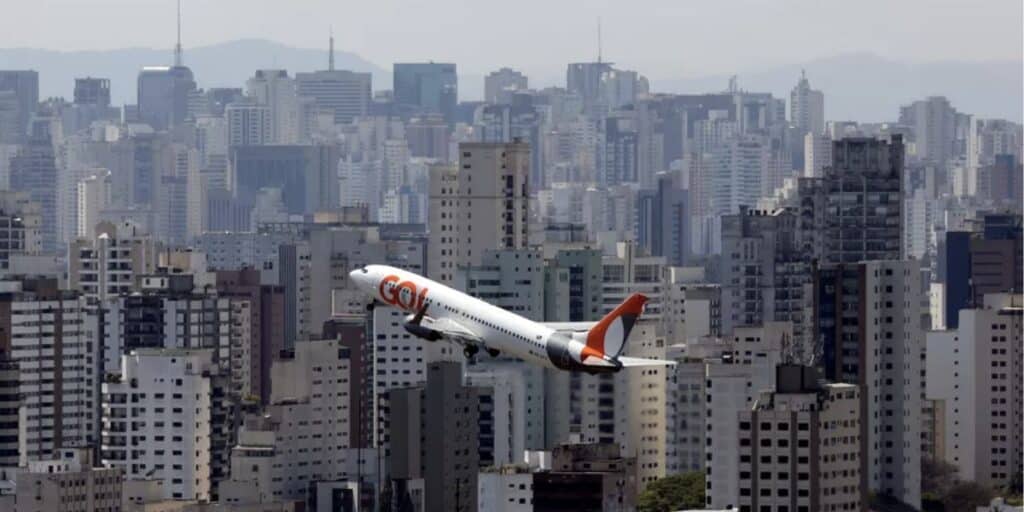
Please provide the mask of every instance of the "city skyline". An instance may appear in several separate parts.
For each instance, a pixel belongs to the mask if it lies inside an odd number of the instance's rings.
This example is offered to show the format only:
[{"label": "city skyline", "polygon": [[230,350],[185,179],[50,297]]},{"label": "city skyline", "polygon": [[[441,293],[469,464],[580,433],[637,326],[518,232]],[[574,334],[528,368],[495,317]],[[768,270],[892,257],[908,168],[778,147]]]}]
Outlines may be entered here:
[{"label": "city skyline", "polygon": [[[0,12],[0,511],[107,511],[622,512],[720,511],[753,512],[1024,512],[1024,104],[1018,26],[1020,5],[945,0],[843,3],[753,0],[582,4],[523,2],[498,7],[464,0],[346,5],[337,2],[54,0]],[[74,51],[3,49],[6,39],[47,46]],[[112,41],[157,46],[93,51]]]},{"label": "city skyline", "polygon": [[[624,67],[642,69],[654,79],[683,78],[798,63],[847,54],[872,53],[896,60],[927,62],[942,61],[1024,61],[1024,49],[1004,41],[1021,41],[1021,4],[1012,0],[987,1],[983,10],[970,3],[951,1],[870,2],[822,4],[792,0],[780,4],[751,0],[727,2],[661,2],[642,10],[607,0],[588,6],[585,16],[573,5],[532,0],[500,13],[508,22],[495,24],[485,22],[493,13],[490,6],[451,0],[411,5],[394,0],[353,6],[320,0],[293,3],[225,1],[199,5],[186,0],[182,5],[182,43],[186,50],[241,39],[268,38],[297,48],[323,48],[328,32],[333,29],[337,46],[379,64],[407,61],[454,61],[473,73],[489,72],[487,62],[497,61],[539,76],[558,73],[564,62],[596,60],[598,52],[597,24],[602,24],[603,58]],[[39,3],[16,0],[19,16],[0,19],[0,48],[34,48],[64,51],[100,51],[118,48],[171,48],[175,35],[175,2],[166,0],[80,2],[61,0]],[[769,24],[764,21],[785,9],[788,16]],[[58,8],[68,15],[57,19],[47,14]],[[138,21],[130,25],[116,22],[120,16]],[[528,32],[528,39],[514,37]]]}]

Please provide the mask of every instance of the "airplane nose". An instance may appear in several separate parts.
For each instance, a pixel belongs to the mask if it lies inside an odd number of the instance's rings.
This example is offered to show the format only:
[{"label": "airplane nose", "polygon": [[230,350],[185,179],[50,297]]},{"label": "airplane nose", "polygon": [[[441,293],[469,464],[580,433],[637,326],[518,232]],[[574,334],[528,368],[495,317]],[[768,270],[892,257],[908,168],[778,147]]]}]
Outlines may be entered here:
[{"label": "airplane nose", "polygon": [[363,267],[350,272],[349,275],[350,279],[360,288],[367,289],[370,283],[371,278],[368,270],[364,267]]}]

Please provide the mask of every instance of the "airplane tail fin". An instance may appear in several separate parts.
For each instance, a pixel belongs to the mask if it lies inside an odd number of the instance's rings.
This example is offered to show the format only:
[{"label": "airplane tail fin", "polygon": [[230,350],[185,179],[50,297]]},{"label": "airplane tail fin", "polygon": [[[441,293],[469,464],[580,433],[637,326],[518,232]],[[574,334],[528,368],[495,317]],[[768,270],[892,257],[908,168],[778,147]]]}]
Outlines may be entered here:
[{"label": "airplane tail fin", "polygon": [[616,359],[622,351],[630,332],[643,310],[643,306],[648,301],[647,297],[639,293],[634,293],[612,311],[604,317],[586,333],[586,342],[587,352],[599,357],[605,356]]}]

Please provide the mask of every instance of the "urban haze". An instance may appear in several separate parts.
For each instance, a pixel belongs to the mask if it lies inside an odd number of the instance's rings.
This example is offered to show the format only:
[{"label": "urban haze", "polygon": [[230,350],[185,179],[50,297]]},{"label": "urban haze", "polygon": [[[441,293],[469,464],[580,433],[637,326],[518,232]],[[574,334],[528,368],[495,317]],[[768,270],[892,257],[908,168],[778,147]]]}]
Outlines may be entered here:
[{"label": "urban haze", "polygon": [[863,2],[760,1],[432,2],[11,0],[0,15],[0,511],[198,512],[681,511],[798,512],[833,511],[1024,512],[1024,227],[1024,8],[1019,0]]}]

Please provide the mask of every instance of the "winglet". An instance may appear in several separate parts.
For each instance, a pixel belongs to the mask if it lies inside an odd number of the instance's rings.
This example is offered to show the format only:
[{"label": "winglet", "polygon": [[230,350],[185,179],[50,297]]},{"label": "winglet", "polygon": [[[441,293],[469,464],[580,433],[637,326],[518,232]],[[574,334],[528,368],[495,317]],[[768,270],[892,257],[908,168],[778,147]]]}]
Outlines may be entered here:
[{"label": "winglet", "polygon": [[639,293],[634,293],[610,313],[604,317],[591,329],[587,332],[586,339],[587,352],[598,357],[607,356],[614,358],[620,354],[632,328],[643,310],[644,304],[648,301],[647,297]]}]

